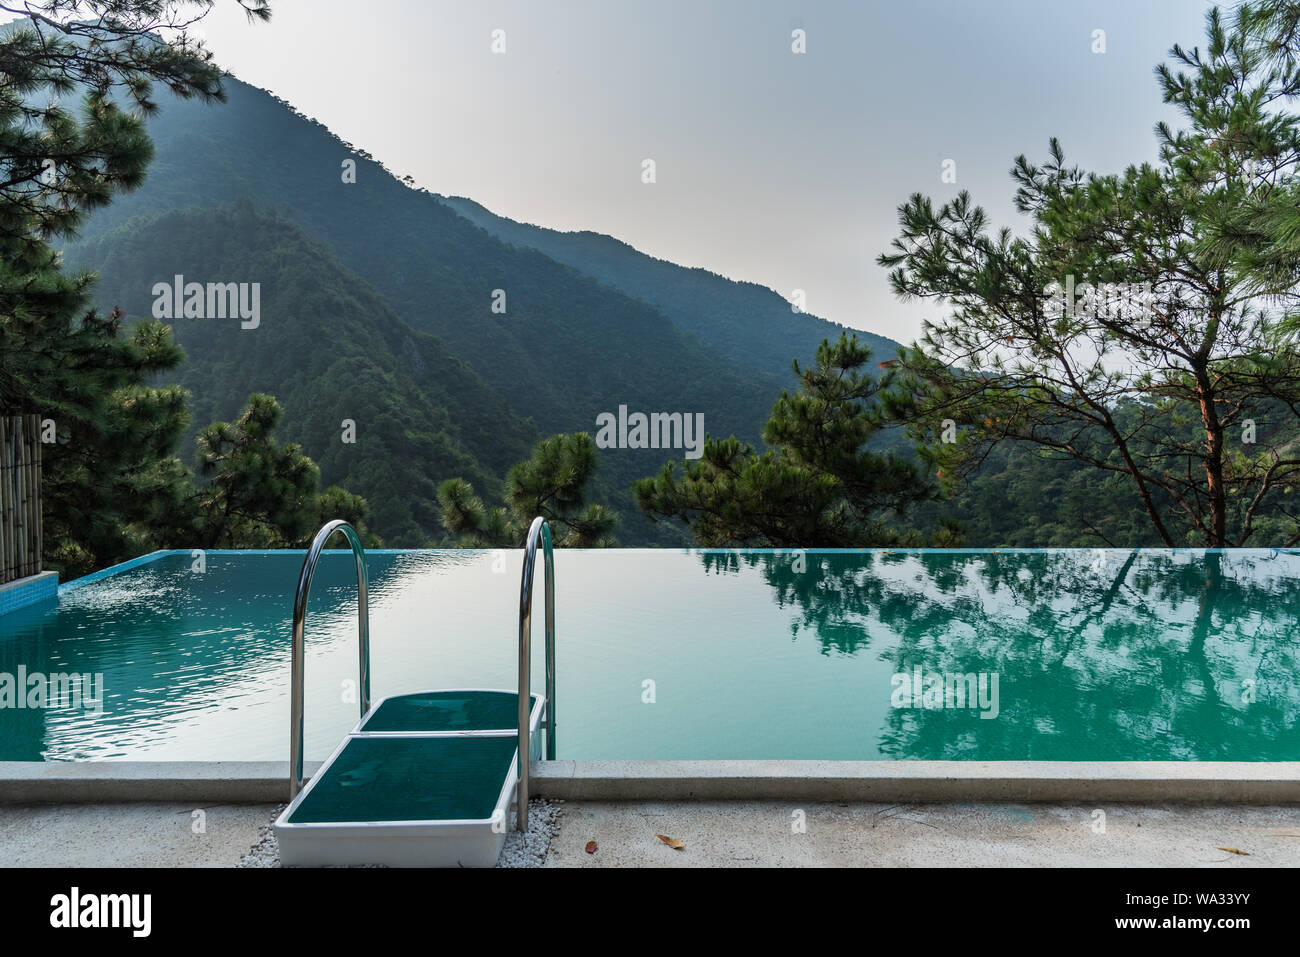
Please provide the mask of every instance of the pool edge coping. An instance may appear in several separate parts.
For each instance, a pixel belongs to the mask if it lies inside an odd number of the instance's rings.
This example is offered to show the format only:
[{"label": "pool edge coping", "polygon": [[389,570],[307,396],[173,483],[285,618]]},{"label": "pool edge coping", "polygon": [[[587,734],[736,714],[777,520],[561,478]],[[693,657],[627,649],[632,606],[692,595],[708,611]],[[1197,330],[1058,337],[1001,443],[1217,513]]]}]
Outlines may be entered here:
[{"label": "pool edge coping", "polygon": [[90,584],[98,582],[117,574],[150,564],[163,558],[174,554],[183,553],[178,550],[157,550],[62,583],[58,587],[58,596],[60,597],[69,592]]},{"label": "pool edge coping", "polygon": [[[1175,554],[1184,553],[1219,554],[1250,553],[1300,554],[1300,547],[1217,548],[1136,546],[1132,547],[999,547],[987,546],[942,548],[881,546],[856,548],[816,547],[743,548],[643,547],[610,549],[584,548],[565,549],[576,552],[609,552],[668,553],[692,555],[766,555],[779,556],[800,554],[825,555],[869,554],[909,556],[919,554],[972,555],[994,555],[1040,553],[1094,553],[1098,552]],[[295,547],[270,549],[182,548],[159,549],[67,581],[57,586],[59,595],[170,556],[223,555],[269,556],[306,555],[308,549]],[[510,549],[436,547],[406,548],[368,548],[365,555],[456,554],[493,554]],[[347,553],[348,549],[324,549],[325,552]]]},{"label": "pool edge coping", "polygon": [[[859,801],[877,803],[1090,803],[1103,801],[1125,803],[1300,804],[1300,762],[1038,762],[743,760],[661,761],[538,761],[530,767],[530,791],[534,796],[567,801],[689,801],[738,800]],[[163,802],[286,803],[288,791],[288,762],[183,762],[102,761],[98,762],[0,762],[0,804]],[[320,763],[309,763],[304,770],[313,774]]]}]

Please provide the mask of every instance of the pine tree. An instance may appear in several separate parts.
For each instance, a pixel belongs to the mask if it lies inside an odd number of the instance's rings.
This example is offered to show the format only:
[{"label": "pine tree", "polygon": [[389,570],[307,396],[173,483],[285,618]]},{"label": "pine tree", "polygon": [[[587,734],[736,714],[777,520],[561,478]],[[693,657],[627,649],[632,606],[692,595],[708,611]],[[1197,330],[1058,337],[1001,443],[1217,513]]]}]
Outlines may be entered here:
[{"label": "pine tree", "polygon": [[[222,101],[222,72],[204,45],[188,32],[214,5],[217,0],[27,0],[18,11],[27,17],[5,27],[0,35],[0,241],[6,260],[31,248],[33,240],[74,234],[86,212],[109,202],[116,191],[139,186],[153,153],[143,119],[158,109],[152,97],[154,84],[161,84],[177,97]],[[230,0],[239,4],[253,21],[270,19],[269,0]],[[64,100],[80,102],[80,110],[69,109]]]},{"label": "pine tree", "polygon": [[593,439],[588,433],[558,434],[539,442],[530,458],[511,467],[506,478],[506,506],[489,509],[475,493],[471,484],[459,478],[444,481],[437,492],[445,529],[465,547],[505,548],[522,546],[533,518],[543,516],[551,526],[555,545],[562,547],[613,547],[612,531],[617,521],[616,514],[604,506],[586,503],[587,489],[598,467],[598,453]]},{"label": "pine tree", "polygon": [[681,520],[702,546],[851,547],[899,543],[908,534],[888,522],[889,514],[902,515],[910,506],[933,497],[936,492],[916,463],[869,449],[868,442],[890,423],[892,372],[875,377],[868,373],[871,351],[845,332],[837,342],[822,341],[813,365],[803,369],[796,359],[793,369],[801,384],[799,393],[781,393],[762,435],[771,448],[761,453],[733,438],[706,440],[701,459],[685,462],[679,477],[677,462],[668,462],[658,476],[637,481],[632,488],[639,507],[655,520]]},{"label": "pine tree", "polygon": [[[965,192],[938,208],[918,193],[900,208],[900,236],[881,260],[899,297],[935,299],[953,308],[948,318],[929,324],[902,367],[915,389],[914,433],[950,477],[976,468],[998,441],[1019,441],[1097,469],[1099,477],[1121,475],[1161,545],[1243,546],[1264,526],[1274,540],[1300,541],[1300,527],[1285,498],[1300,482],[1300,459],[1294,451],[1300,380],[1293,319],[1297,288],[1298,250],[1259,242],[1261,224],[1293,221],[1300,174],[1300,118],[1285,108],[1289,79],[1245,25],[1229,26],[1216,9],[1207,16],[1207,46],[1187,51],[1176,45],[1157,75],[1165,100],[1181,110],[1186,128],[1157,127],[1160,162],[1136,164],[1117,174],[1090,173],[1065,163],[1063,147],[1052,139],[1047,162],[1036,166],[1021,156],[1013,166],[1017,208],[1034,222],[1026,237],[989,229],[988,217]],[[961,426],[955,443],[940,438],[949,425]]]},{"label": "pine tree", "polygon": [[[87,213],[142,182],[153,152],[143,121],[158,108],[151,94],[156,83],[179,97],[222,101],[222,71],[187,31],[214,6],[215,0],[31,0],[22,6],[27,18],[0,29],[0,413],[34,412],[53,427],[56,442],[45,446],[43,495],[48,565],[69,576],[159,545],[222,544],[286,544],[299,542],[325,514],[361,519],[365,502],[335,488],[317,494],[318,472],[296,447],[279,448],[270,436],[280,413],[273,400],[257,396],[235,426],[219,424],[206,431],[204,468],[211,485],[197,489],[190,472],[172,453],[188,422],[185,393],[176,387],[151,388],[144,383],[184,360],[166,327],[150,318],[128,329],[119,311],[103,318],[87,307],[93,275],[65,275],[50,240],[74,235]],[[235,0],[253,20],[271,15],[267,0]]]},{"label": "pine tree", "polygon": [[302,546],[327,519],[344,518],[364,533],[365,501],[334,486],[319,493],[319,470],[295,443],[282,447],[272,435],[282,418],[282,410],[274,398],[266,395],[253,395],[246,410],[232,423],[218,422],[205,429],[197,438],[199,474],[206,484],[194,491],[180,514],[190,516],[192,529],[175,529],[172,533],[205,548]]}]

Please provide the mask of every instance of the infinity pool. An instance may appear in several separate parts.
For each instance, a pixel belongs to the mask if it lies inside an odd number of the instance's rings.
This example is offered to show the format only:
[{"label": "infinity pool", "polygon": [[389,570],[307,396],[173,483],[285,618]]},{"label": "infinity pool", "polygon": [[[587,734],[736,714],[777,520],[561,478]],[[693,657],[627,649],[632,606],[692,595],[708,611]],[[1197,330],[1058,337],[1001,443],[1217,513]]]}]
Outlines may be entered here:
[{"label": "infinity pool", "polygon": [[[1299,760],[1300,551],[773,551],[557,550],[557,733],[559,757],[578,759],[707,759],[746,758],[1045,760]],[[283,760],[287,758],[291,597],[303,552],[211,552],[200,571],[189,553],[163,553],[62,588],[58,600],[0,617],[0,675],[103,674],[102,707],[0,707],[0,760]],[[520,552],[370,552],[373,696],[444,687],[514,687]],[[306,725],[308,759],[325,758],[356,720],[355,581],[350,553],[331,551],[318,567],[307,624]],[[542,688],[541,586],[535,604],[534,688]]]}]

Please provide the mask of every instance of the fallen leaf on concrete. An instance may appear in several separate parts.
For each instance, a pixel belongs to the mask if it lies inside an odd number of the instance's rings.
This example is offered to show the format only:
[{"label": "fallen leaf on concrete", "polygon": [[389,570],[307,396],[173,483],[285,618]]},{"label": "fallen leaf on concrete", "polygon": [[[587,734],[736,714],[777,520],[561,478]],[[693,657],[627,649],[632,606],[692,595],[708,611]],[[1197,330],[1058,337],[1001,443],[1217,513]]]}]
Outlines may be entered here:
[{"label": "fallen leaf on concrete", "polygon": [[661,834],[655,836],[663,843],[676,850],[683,850],[685,845],[681,842],[675,839]]},{"label": "fallen leaf on concrete", "polygon": [[594,854],[597,850],[598,846],[596,841],[593,840],[588,842],[585,846],[586,853],[590,854]]},{"label": "fallen leaf on concrete", "polygon": [[1241,850],[1233,847],[1218,847],[1217,849],[1233,854],[1244,856],[1253,856],[1247,852]]}]

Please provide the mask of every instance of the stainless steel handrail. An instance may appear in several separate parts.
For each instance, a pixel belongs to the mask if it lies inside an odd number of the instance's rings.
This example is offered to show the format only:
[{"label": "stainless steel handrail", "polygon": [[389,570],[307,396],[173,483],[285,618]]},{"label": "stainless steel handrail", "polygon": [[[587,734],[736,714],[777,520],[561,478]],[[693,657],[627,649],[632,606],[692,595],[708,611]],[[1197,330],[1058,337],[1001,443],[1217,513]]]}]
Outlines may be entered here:
[{"label": "stainless steel handrail", "polygon": [[310,589],[317,563],[327,541],[338,531],[342,531],[350,544],[356,563],[358,583],[358,618],[360,685],[359,692],[361,717],[365,717],[370,707],[370,671],[367,585],[368,575],[363,547],[355,529],[345,520],[333,520],[319,530],[312,542],[302,568],[296,591],[292,623],[291,734],[290,743],[290,800],[297,796],[303,785],[304,702],[304,624]]},{"label": "stainless steel handrail", "polygon": [[530,688],[532,597],[537,544],[540,537],[544,552],[546,687],[545,705],[548,760],[555,760],[555,700],[554,577],[552,538],[548,523],[540,516],[534,519],[527,536],[521,581],[519,628],[518,701],[518,749],[519,769],[516,825],[521,832],[528,828],[528,796],[529,786],[531,693]]}]

